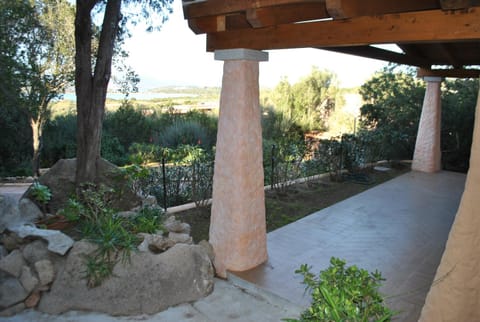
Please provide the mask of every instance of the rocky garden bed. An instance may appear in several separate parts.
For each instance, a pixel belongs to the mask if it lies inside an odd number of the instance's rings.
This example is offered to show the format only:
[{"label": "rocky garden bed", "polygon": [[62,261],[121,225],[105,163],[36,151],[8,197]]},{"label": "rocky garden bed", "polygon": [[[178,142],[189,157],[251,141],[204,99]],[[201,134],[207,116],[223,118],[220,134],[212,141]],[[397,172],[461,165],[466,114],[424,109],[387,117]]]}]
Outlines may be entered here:
[{"label": "rocky garden bed", "polygon": [[[77,200],[71,196],[76,195],[74,181],[75,159],[60,161],[35,183],[19,201],[9,196],[0,196],[0,315],[6,316],[18,313],[26,308],[34,308],[47,313],[56,314],[71,310],[80,310],[102,312],[112,315],[152,314],[177,304],[196,300],[209,294],[213,289],[213,267],[211,263],[213,252],[207,241],[194,245],[190,235],[191,227],[172,216],[166,217],[152,196],[141,196],[131,189],[127,178],[114,166],[105,161],[101,161],[101,184],[85,187]],[[55,226],[63,230],[49,229]]]}]

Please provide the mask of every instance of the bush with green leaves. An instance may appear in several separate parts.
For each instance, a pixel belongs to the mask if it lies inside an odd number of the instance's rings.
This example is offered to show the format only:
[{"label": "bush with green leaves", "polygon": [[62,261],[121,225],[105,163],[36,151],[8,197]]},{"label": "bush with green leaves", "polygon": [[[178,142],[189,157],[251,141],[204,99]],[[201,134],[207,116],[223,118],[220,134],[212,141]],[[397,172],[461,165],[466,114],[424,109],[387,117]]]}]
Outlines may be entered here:
[{"label": "bush with green leaves", "polygon": [[179,146],[185,145],[196,146],[194,145],[205,147],[211,146],[211,141],[213,141],[211,137],[209,137],[207,129],[199,123],[195,121],[189,120],[177,120],[171,125],[166,128],[160,133],[159,139],[160,145],[171,148],[175,148]]},{"label": "bush with green leaves", "polygon": [[129,159],[131,163],[138,164],[145,164],[153,162],[161,162],[164,155],[164,151],[165,149],[160,146],[155,144],[139,143],[134,143],[130,146],[129,151]]},{"label": "bush with green leaves", "polygon": [[328,268],[320,272],[318,276],[311,273],[311,269],[308,265],[304,264],[294,272],[303,276],[303,282],[306,286],[306,290],[311,290],[312,300],[310,307],[303,312],[299,320],[295,319],[286,319],[286,321],[293,322],[321,321],[330,322],[381,322],[390,321],[395,313],[384,304],[384,299],[379,292],[379,288],[384,280],[378,271],[373,272],[369,272],[354,265],[346,267],[346,261],[332,257]]},{"label": "bush with green leaves", "polygon": [[302,165],[306,152],[306,146],[303,140],[293,137],[287,136],[274,140],[264,140],[263,142],[265,178],[265,182],[271,184],[272,188],[281,191],[286,189],[289,181],[299,178],[302,174]]},{"label": "bush with green leaves", "polygon": [[50,201],[52,197],[52,193],[50,189],[46,186],[42,184],[37,181],[35,181],[32,185],[29,190],[29,195],[41,206],[44,213],[47,211],[47,205],[49,201]]}]

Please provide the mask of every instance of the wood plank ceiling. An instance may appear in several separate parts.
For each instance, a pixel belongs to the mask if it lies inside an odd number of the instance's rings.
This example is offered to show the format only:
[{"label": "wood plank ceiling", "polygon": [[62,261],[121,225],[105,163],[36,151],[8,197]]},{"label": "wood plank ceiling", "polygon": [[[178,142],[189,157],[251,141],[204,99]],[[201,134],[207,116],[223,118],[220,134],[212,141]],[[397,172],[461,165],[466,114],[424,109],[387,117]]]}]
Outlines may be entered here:
[{"label": "wood plank ceiling", "polygon": [[[480,55],[480,0],[200,0],[183,0],[184,16],[194,33],[207,35],[207,50],[242,48],[262,50],[311,47],[420,67],[420,76],[467,77],[479,77]],[[403,52],[396,52],[372,46],[380,44],[396,44]]]}]

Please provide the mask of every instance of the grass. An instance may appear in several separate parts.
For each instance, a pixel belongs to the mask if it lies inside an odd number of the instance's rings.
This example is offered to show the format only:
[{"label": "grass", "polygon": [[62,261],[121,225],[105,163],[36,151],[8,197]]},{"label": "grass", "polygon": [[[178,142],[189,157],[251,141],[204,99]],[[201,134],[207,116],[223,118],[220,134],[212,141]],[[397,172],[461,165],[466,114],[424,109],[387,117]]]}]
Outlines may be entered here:
[{"label": "grass", "polygon": [[[267,232],[272,231],[306,216],[357,194],[409,171],[409,166],[403,165],[399,165],[387,172],[371,170],[367,173],[372,180],[371,184],[361,184],[350,181],[335,182],[330,181],[328,177],[294,185],[289,186],[285,191],[280,191],[270,190],[265,192]],[[192,236],[195,242],[202,240],[208,240],[211,207],[209,206],[202,208],[195,208],[174,214],[178,219],[191,225],[192,229]]]}]

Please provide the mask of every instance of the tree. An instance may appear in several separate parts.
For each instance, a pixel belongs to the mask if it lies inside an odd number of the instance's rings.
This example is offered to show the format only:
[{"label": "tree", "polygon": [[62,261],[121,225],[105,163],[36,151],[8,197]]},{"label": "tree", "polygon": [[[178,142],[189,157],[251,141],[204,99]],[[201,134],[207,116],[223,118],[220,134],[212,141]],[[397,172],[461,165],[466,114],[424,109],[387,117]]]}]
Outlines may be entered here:
[{"label": "tree", "polygon": [[[147,25],[147,30],[152,30],[159,27],[166,20],[166,12],[171,12],[171,4],[174,0],[152,0],[148,1],[134,0],[76,0],[75,33],[75,88],[77,100],[77,164],[76,179],[77,185],[86,182],[94,182],[96,178],[97,161],[100,157],[102,130],[102,123],[105,112],[105,103],[107,90],[111,75],[112,59],[116,42],[121,41],[123,37],[128,36],[128,22],[134,25],[144,18]],[[103,20],[99,28],[98,48],[94,54],[92,51],[92,41],[97,28],[94,24],[91,16],[96,13],[103,13]],[[127,10],[122,10],[122,3],[124,3]]]},{"label": "tree", "polygon": [[471,149],[473,129],[474,125],[475,109],[479,84],[477,79],[461,79],[447,80],[443,83],[442,92],[442,135],[441,140],[443,156],[442,154],[444,168],[448,170],[454,170],[466,172],[468,169]]},{"label": "tree", "polygon": [[33,154],[32,161],[34,174],[38,176],[40,150],[43,128],[50,114],[50,104],[53,99],[61,95],[73,79],[73,23],[74,9],[66,0],[37,0],[35,1],[20,1],[2,2],[2,13],[5,23],[3,30],[8,38],[2,40],[2,48],[7,50],[2,52],[1,68],[8,71],[5,75],[6,83],[9,89],[5,100],[27,114],[32,132]]},{"label": "tree", "polygon": [[294,100],[294,117],[301,126],[306,130],[326,130],[326,122],[330,114],[335,108],[338,89],[337,79],[335,74],[327,70],[320,70],[313,66],[311,73],[294,85],[292,89]]},{"label": "tree", "polygon": [[35,5],[35,14],[39,23],[38,27],[31,30],[33,39],[39,39],[41,43],[30,42],[27,53],[30,69],[32,73],[25,90],[33,139],[33,156],[32,161],[34,174],[39,175],[40,152],[44,126],[50,115],[50,104],[53,99],[59,97],[73,81],[74,63],[74,34],[73,29],[74,7],[64,0],[36,0]]},{"label": "tree", "polygon": [[24,148],[28,146],[29,138],[32,134],[28,132],[28,117],[25,111],[18,108],[21,104],[21,92],[23,75],[25,74],[24,64],[16,58],[22,52],[20,44],[24,43],[31,23],[30,7],[19,1],[0,1],[0,144],[1,148],[0,159],[0,171],[2,172],[13,167],[17,167],[24,162],[25,155],[29,154],[29,149]]},{"label": "tree", "polygon": [[423,82],[415,77],[412,70],[399,70],[397,66],[389,66],[376,74],[360,88],[360,93],[365,103],[361,108],[361,124],[363,128],[374,131],[383,147],[387,158],[395,159],[398,158],[411,158],[413,153],[415,142],[425,89]]}]

